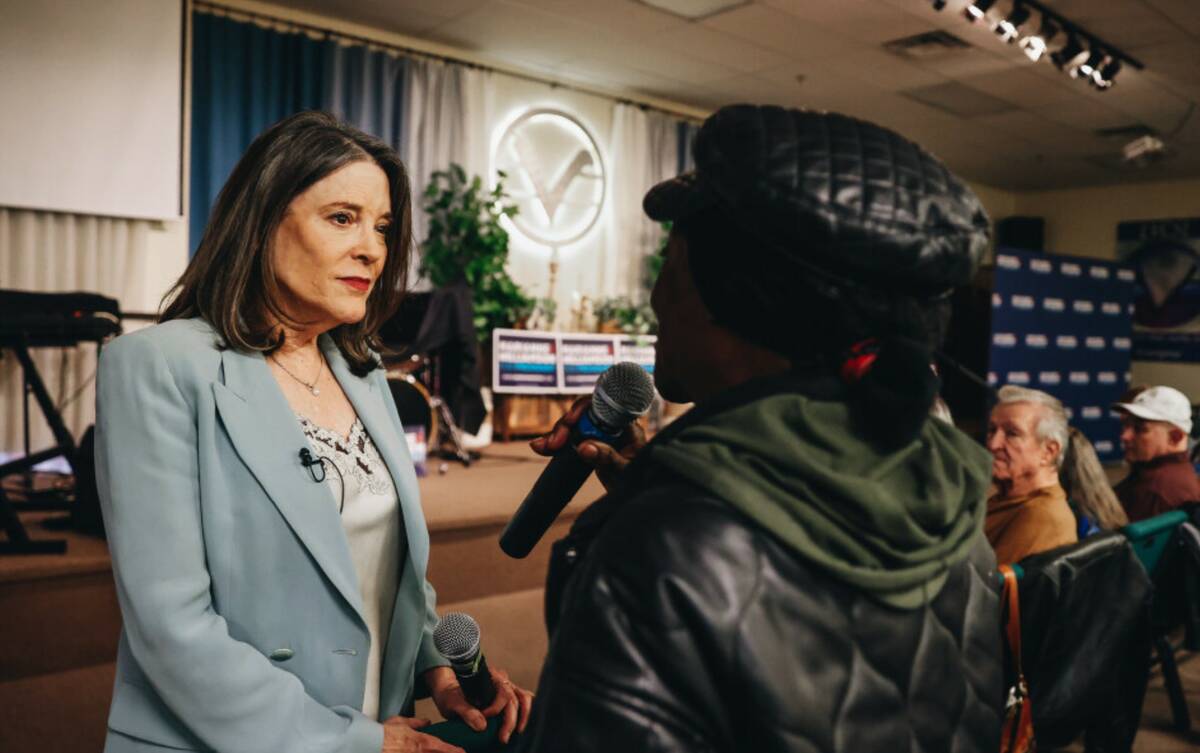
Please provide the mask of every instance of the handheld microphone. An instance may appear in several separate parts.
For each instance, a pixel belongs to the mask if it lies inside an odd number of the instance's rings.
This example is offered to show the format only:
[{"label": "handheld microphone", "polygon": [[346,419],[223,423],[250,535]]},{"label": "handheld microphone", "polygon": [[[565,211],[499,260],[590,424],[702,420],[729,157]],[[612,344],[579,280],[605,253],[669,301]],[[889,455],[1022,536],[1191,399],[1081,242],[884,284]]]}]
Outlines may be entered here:
[{"label": "handheld microphone", "polygon": [[522,558],[528,555],[562,510],[576,494],[593,470],[576,452],[575,447],[582,440],[595,440],[614,446],[623,432],[635,419],[649,411],[654,395],[653,380],[642,367],[629,361],[610,366],[599,378],[594,389],[591,405],[574,428],[570,440],[551,459],[507,526],[500,539],[500,548],[512,558]]},{"label": "handheld microphone", "polygon": [[491,705],[495,698],[495,688],[483,654],[480,648],[480,630],[476,621],[468,615],[452,611],[440,619],[433,633],[434,646],[449,661],[468,702],[479,709],[484,709]]}]

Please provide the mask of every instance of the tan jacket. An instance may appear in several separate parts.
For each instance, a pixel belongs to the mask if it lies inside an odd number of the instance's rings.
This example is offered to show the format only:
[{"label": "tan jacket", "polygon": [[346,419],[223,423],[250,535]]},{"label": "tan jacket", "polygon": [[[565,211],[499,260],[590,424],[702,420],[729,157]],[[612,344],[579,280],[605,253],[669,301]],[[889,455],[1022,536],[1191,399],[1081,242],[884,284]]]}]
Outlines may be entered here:
[{"label": "tan jacket", "polygon": [[989,499],[985,528],[985,533],[995,552],[998,564],[1015,563],[1027,556],[1078,541],[1076,520],[1067,503],[1065,491],[1058,484],[1015,497],[1003,497],[996,495]]}]

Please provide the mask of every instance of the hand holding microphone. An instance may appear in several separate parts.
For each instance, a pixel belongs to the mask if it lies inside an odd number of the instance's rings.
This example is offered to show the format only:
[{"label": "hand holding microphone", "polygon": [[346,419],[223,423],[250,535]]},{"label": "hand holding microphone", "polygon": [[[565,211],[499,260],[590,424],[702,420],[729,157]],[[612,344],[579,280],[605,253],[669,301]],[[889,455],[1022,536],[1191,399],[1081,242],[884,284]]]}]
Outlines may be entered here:
[{"label": "hand holding microphone", "polygon": [[[432,684],[430,688],[439,711],[448,719],[458,717],[476,732],[490,731],[503,743],[507,743],[514,732],[524,732],[532,705],[533,693],[514,685],[503,670],[489,668],[482,652],[479,626],[473,618],[463,613],[451,612],[441,618],[433,633],[434,646],[450,663],[454,680]],[[503,716],[498,727],[486,724],[485,717]]]},{"label": "hand holding microphone", "polygon": [[[557,450],[508,524],[500,539],[500,547],[509,557],[520,558],[526,557],[590,475],[603,454],[604,464],[613,468],[629,458],[617,452],[610,454],[604,451],[621,444],[635,420],[649,410],[655,395],[653,381],[644,369],[635,363],[623,362],[610,367],[598,378],[590,403],[577,402],[571,412],[573,425],[568,433],[562,420],[542,444],[533,444],[534,451],[548,452],[557,443]],[[623,448],[636,453],[637,447]],[[601,444],[611,447],[602,449]]]},{"label": "hand holding microphone", "polygon": [[[615,445],[592,440],[582,440],[574,449],[583,460],[593,467],[597,477],[606,490],[610,490],[623,470],[647,443],[646,435],[640,424],[635,421],[628,426]],[[531,441],[530,446],[539,455],[552,457],[567,445],[576,426],[583,415],[591,407],[592,395],[587,395],[576,400],[569,409],[555,424],[550,432]]]}]

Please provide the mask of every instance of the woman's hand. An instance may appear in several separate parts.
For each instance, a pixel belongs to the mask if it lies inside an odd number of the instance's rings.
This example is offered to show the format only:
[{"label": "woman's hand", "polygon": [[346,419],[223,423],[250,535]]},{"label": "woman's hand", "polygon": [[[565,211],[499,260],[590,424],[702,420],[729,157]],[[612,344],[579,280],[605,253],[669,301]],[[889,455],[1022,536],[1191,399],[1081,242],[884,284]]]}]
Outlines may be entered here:
[{"label": "woman's hand", "polygon": [[383,722],[384,730],[384,740],[381,753],[465,753],[462,749],[447,743],[434,736],[416,731],[430,724],[429,720],[395,716]]},{"label": "woman's hand", "polygon": [[429,670],[425,676],[426,682],[431,691],[432,700],[445,718],[460,718],[473,730],[480,732],[486,728],[486,718],[503,714],[498,736],[501,743],[507,743],[514,730],[519,733],[525,731],[534,694],[513,684],[504,670],[489,668],[496,693],[494,701],[487,708],[480,710],[470,704],[466,699],[456,677],[448,667],[439,667]]},{"label": "woman's hand", "polygon": [[[596,475],[606,490],[610,490],[629,463],[646,444],[645,434],[639,422],[634,421],[622,434],[618,442],[620,450],[601,442],[590,440],[581,441],[575,449],[579,456],[596,469]],[[542,456],[552,456],[568,442],[572,430],[591,403],[591,396],[585,396],[578,399],[556,423],[550,432],[533,440],[530,445],[533,450]]]}]

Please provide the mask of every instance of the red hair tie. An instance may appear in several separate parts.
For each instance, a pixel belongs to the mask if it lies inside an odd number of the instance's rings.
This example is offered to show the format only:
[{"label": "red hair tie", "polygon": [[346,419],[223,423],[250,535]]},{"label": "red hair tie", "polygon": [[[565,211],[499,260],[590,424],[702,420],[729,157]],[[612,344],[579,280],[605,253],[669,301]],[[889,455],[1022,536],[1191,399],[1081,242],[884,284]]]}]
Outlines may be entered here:
[{"label": "red hair tie", "polygon": [[841,365],[839,372],[843,381],[847,383],[854,383],[860,380],[870,369],[878,357],[879,343],[877,339],[872,338],[855,343],[848,351],[848,355]]}]

